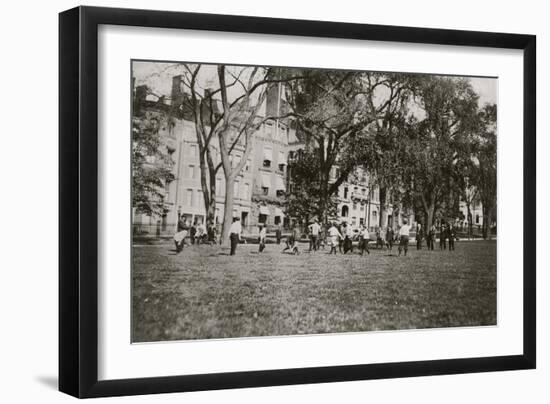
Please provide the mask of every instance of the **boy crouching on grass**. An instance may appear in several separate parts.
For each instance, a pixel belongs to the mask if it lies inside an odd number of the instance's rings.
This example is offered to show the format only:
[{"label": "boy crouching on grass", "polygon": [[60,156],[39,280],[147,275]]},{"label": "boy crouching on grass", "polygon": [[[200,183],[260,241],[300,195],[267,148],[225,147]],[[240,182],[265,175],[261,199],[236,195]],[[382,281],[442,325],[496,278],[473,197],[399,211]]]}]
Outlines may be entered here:
[{"label": "boy crouching on grass", "polygon": [[184,247],[185,243],[185,239],[188,235],[189,227],[186,221],[182,215],[178,220],[176,232],[174,236],[174,240],[176,249],[176,253],[178,253],[182,251]]},{"label": "boy crouching on grass", "polygon": [[300,232],[298,228],[294,225],[291,234],[287,237],[286,242],[286,247],[282,250],[283,254],[285,251],[290,250],[291,254],[298,255],[299,255],[298,242],[298,241],[300,237]]}]

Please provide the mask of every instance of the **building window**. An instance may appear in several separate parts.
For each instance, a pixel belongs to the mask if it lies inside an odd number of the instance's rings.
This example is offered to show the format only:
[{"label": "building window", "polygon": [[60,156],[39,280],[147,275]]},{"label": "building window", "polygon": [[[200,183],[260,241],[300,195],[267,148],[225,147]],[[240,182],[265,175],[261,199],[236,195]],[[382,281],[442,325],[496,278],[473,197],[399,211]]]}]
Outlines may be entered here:
[{"label": "building window", "polygon": [[245,165],[245,171],[248,171],[246,172],[250,171],[251,161],[250,159],[247,159],[247,161]]},{"label": "building window", "polygon": [[187,177],[191,179],[193,179],[195,174],[194,173],[195,169],[194,165],[189,165],[188,168],[188,173]]},{"label": "building window", "polygon": [[278,164],[278,168],[280,172],[284,172],[286,163],[284,152],[280,151],[279,153]]},{"label": "building window", "polygon": [[285,192],[284,190],[277,190],[276,193],[277,196],[280,197],[284,196]]},{"label": "building window", "polygon": [[476,216],[475,223],[478,224],[479,224],[480,218],[479,219],[479,214],[476,214]]},{"label": "building window", "polygon": [[349,207],[346,205],[344,205],[341,210],[341,216],[344,217],[348,217],[349,213]]},{"label": "building window", "polygon": [[235,181],[233,187],[233,194],[234,198],[238,198],[239,196],[239,181]]},{"label": "building window", "polygon": [[356,224],[356,219],[357,221],[356,217],[352,217],[351,222],[351,223],[354,227]]},{"label": "building window", "polygon": [[281,217],[279,216],[275,216],[274,219],[274,223],[275,225],[279,225],[281,222]]},{"label": "building window", "polygon": [[197,145],[190,145],[189,151],[189,155],[192,157],[196,157],[197,155]]},{"label": "building window", "polygon": [[[231,163],[232,167],[236,167],[240,164],[241,160],[242,157],[239,155],[235,155],[232,159]],[[232,157],[231,155],[230,157]]]},{"label": "building window", "polygon": [[271,148],[265,147],[263,151],[263,167],[269,168],[270,166],[271,168],[271,163],[273,159],[273,151]]},{"label": "building window", "polygon": [[267,221],[267,215],[263,214],[260,214],[259,217],[259,223],[265,224]]},{"label": "building window", "polygon": [[362,227],[364,224],[364,218],[360,218],[359,221],[359,223]]},{"label": "building window", "polygon": [[187,205],[189,206],[193,206],[193,191],[192,189],[188,189],[187,192]]},{"label": "building window", "polygon": [[262,192],[264,195],[268,195],[269,190],[271,183],[271,179],[270,174],[266,173],[263,173],[261,179],[262,180],[261,183]]},{"label": "building window", "polygon": [[353,210],[357,210],[357,203],[354,202],[353,205]]},{"label": "building window", "polygon": [[245,200],[249,198],[250,186],[249,184],[245,183],[243,189],[242,195],[242,199],[246,199]]},{"label": "building window", "polygon": [[347,199],[348,197],[348,189],[346,186],[344,189],[344,199]]},{"label": "building window", "polygon": [[272,135],[274,131],[274,126],[272,122],[267,122],[266,125],[266,133]]},{"label": "building window", "polygon": [[203,195],[202,197],[202,191],[198,190],[196,194],[196,206],[202,206],[200,205],[204,203]]}]

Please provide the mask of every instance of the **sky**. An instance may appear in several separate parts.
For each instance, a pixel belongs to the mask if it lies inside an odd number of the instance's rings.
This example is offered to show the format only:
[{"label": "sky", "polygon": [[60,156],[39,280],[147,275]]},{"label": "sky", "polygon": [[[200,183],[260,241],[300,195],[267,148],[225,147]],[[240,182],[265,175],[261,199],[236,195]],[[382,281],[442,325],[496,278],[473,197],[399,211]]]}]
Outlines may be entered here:
[{"label": "sky", "polygon": [[471,84],[474,89],[479,96],[480,97],[479,104],[483,105],[486,103],[492,103],[497,104],[498,98],[498,79],[494,78],[469,78]]},{"label": "sky", "polygon": [[[155,94],[169,96],[171,91],[172,77],[183,71],[181,67],[176,67],[171,63],[147,62],[133,62],[133,74],[136,79],[136,85],[147,84]],[[469,77],[468,78],[474,89],[479,96],[479,103],[481,107],[486,103],[497,103],[498,99],[498,79],[494,78]],[[202,70],[204,73],[201,84],[204,87],[215,86],[215,81],[212,80],[216,77],[216,65],[203,65]]]}]

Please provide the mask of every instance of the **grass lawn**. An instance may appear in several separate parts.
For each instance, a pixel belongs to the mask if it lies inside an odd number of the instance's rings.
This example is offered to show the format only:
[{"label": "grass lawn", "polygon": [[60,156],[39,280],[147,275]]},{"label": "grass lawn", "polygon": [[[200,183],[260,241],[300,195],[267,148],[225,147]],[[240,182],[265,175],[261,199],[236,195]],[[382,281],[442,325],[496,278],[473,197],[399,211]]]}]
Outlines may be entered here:
[{"label": "grass lawn", "polygon": [[328,250],[294,256],[280,253],[284,245],[268,244],[262,255],[257,253],[257,245],[238,245],[236,256],[228,256],[228,249],[206,245],[186,247],[177,255],[172,244],[135,245],[134,249],[133,278],[133,342],[279,335],[442,327],[496,325],[496,241],[456,242],[456,252],[409,249],[407,257],[397,257],[397,251],[372,250],[370,255],[328,255]]}]

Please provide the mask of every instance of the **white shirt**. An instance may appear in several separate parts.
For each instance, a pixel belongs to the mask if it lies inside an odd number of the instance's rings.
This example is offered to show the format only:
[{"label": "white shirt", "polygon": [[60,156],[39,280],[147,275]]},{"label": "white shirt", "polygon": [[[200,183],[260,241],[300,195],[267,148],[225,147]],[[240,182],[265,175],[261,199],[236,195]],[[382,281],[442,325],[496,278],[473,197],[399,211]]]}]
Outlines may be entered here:
[{"label": "white shirt", "polygon": [[340,233],[336,227],[333,226],[329,228],[328,232],[331,237],[335,236],[339,236],[341,239],[342,237]]},{"label": "white shirt", "polygon": [[265,239],[266,235],[266,229],[267,228],[263,227],[260,232],[259,235],[260,238]]},{"label": "white shirt", "polygon": [[311,231],[311,234],[315,236],[318,236],[319,234],[320,226],[316,223],[314,223],[309,226],[309,227]]},{"label": "white shirt", "polygon": [[409,236],[410,232],[410,226],[406,224],[403,224],[399,230],[399,235],[402,236]]},{"label": "white shirt", "polygon": [[242,229],[240,221],[236,221],[232,223],[230,229],[230,234],[236,234],[240,235],[242,231]]}]

